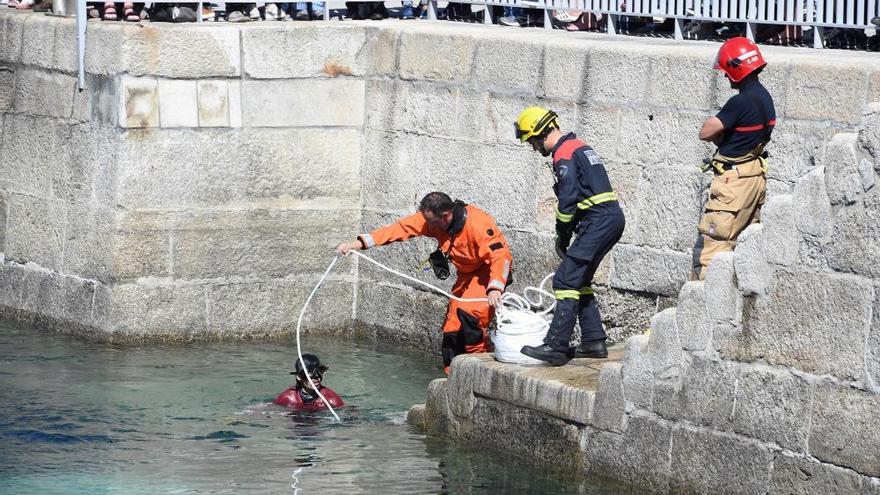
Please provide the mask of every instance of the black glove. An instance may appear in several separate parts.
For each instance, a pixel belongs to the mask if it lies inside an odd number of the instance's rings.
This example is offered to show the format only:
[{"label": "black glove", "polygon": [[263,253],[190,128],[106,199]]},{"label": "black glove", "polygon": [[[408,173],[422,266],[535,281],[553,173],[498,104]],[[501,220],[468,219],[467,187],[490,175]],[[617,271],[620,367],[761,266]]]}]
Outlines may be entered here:
[{"label": "black glove", "polygon": [[557,221],[556,228],[555,249],[557,254],[561,259],[565,258],[567,250],[571,242],[572,232],[571,223],[565,223]]},{"label": "black glove", "polygon": [[441,280],[446,280],[450,275],[450,269],[448,260],[445,254],[439,249],[436,250],[429,255],[429,262],[433,270],[436,277]]}]

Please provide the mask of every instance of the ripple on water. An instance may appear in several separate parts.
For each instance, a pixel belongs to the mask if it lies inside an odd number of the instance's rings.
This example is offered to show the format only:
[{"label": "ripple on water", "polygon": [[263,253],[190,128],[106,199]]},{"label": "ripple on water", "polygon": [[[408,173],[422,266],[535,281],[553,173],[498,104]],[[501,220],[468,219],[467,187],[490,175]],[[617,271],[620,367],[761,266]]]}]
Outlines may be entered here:
[{"label": "ripple on water", "polygon": [[4,436],[28,442],[39,442],[55,444],[88,443],[111,443],[114,441],[112,437],[105,435],[95,434],[75,435],[63,433],[56,433],[30,429],[24,430],[12,430],[4,432]]},{"label": "ripple on water", "polygon": [[233,442],[241,439],[250,438],[250,436],[230,430],[218,430],[205,435],[194,436],[190,439],[197,440],[218,440],[221,442]]}]

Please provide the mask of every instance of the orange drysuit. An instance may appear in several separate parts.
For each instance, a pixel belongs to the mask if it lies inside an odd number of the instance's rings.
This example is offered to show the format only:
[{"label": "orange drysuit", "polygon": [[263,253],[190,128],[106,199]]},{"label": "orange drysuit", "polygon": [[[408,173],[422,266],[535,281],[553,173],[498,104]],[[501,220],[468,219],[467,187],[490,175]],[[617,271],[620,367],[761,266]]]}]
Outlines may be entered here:
[{"label": "orange drysuit", "polygon": [[[485,298],[489,290],[497,289],[503,292],[510,280],[512,258],[507,241],[492,216],[476,207],[459,203],[460,211],[455,211],[450,231],[439,230],[431,227],[420,212],[405,217],[392,224],[377,229],[368,234],[358,236],[365,248],[406,240],[419,236],[427,236],[437,239],[440,249],[457,269],[457,278],[452,289],[452,294],[461,298]],[[448,306],[443,331],[442,353],[446,372],[454,356],[463,353],[487,352],[488,348],[487,328],[494,315],[494,310],[486,301],[474,302],[461,302],[452,299]]]}]

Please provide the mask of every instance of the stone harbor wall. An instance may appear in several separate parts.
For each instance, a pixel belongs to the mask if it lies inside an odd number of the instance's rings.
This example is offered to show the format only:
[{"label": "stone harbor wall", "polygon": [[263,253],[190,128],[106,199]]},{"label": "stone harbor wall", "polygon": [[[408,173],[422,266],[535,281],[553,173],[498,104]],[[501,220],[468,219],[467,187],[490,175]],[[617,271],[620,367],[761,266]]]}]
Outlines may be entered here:
[{"label": "stone harbor wall", "polygon": [[[76,91],[74,21],[6,10],[0,13],[0,116],[4,133],[0,147],[0,288],[0,308],[7,315],[102,338],[122,340],[268,336],[290,332],[306,295],[331,259],[333,245],[412,211],[423,194],[438,189],[492,212],[513,245],[516,289],[536,283],[558,263],[552,249],[554,201],[546,161],[515,141],[511,124],[522,107],[537,103],[557,110],[564,126],[580,133],[604,158],[627,215],[627,230],[594,281],[609,334],[617,340],[645,331],[652,313],[674,305],[691,268],[690,252],[708,178],[697,167],[711,149],[695,138],[699,124],[732,93],[710,67],[718,45],[486,27],[436,22],[150,25],[89,23],[85,91]],[[868,54],[766,48],[766,81],[777,100],[779,123],[771,149],[770,198],[792,193],[797,181],[818,166],[834,133],[855,130],[866,102],[880,99],[880,61]],[[318,294],[308,327],[317,331],[356,331],[434,351],[439,346],[443,299],[347,259],[338,264],[327,287]],[[368,252],[389,265],[437,284],[418,267],[434,246],[424,240]]]},{"label": "stone harbor wall", "polygon": [[711,262],[705,282],[687,282],[680,290],[677,305],[652,316],[650,333],[627,338],[620,360],[579,360],[562,368],[527,368],[493,362],[490,357],[463,356],[454,361],[450,378],[432,381],[426,406],[415,406],[409,421],[433,434],[446,435],[468,445],[494,445],[549,463],[561,453],[563,468],[633,484],[648,493],[693,494],[812,494],[871,495],[880,493],[880,374],[880,222],[880,189],[876,186],[880,164],[880,103],[869,104],[857,131],[834,134],[814,168],[796,181],[790,194],[776,194],[763,209],[764,222],[747,228],[734,252],[719,255]]},{"label": "stone harbor wall", "polygon": [[[85,92],[75,88],[75,21],[3,11],[0,15],[3,140],[0,171],[0,308],[9,316],[99,338],[118,340],[262,337],[290,332],[306,297],[330,261],[332,244],[360,229],[360,178],[366,64],[356,55],[369,49],[366,29],[342,27],[298,31],[268,27],[242,31],[231,25],[204,26],[89,24]],[[335,270],[311,315],[310,324],[329,330],[352,327],[356,270],[349,262]],[[296,63],[275,57],[283,45],[301,50]],[[332,62],[310,52],[310,43],[333,49]]]}]

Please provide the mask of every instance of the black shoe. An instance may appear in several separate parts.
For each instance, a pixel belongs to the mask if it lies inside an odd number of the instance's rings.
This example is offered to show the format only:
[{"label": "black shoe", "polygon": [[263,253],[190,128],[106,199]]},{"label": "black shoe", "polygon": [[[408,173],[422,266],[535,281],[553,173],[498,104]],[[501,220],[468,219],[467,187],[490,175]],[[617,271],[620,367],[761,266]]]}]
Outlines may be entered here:
[{"label": "black shoe", "polygon": [[554,366],[561,366],[567,364],[570,359],[565,352],[556,350],[549,345],[545,344],[536,347],[530,346],[522,346],[521,353],[530,357],[547,362]]},{"label": "black shoe", "polygon": [[567,354],[569,358],[607,358],[608,355],[606,343],[603,339],[599,341],[595,341],[582,343],[575,348],[569,348]]}]

